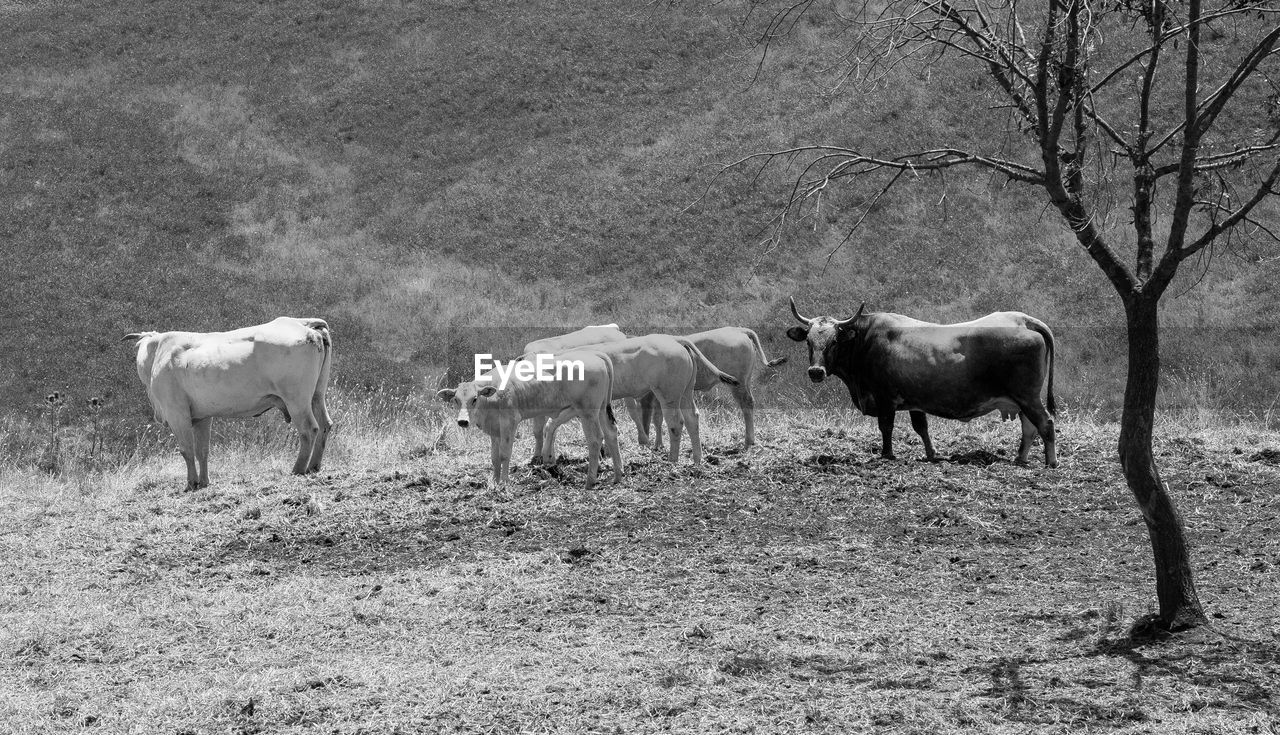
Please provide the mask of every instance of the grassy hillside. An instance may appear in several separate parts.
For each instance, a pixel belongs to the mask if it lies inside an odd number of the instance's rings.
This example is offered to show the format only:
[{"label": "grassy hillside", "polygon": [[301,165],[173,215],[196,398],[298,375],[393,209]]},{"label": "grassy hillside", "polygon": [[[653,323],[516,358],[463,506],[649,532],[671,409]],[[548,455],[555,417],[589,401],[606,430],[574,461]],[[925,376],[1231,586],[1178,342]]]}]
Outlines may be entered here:
[{"label": "grassy hillside", "polygon": [[[979,179],[919,180],[881,202],[876,213],[827,266],[825,254],[844,238],[863,190],[844,188],[815,228],[795,230],[774,250],[759,245],[791,175],[780,168],[753,185],[747,172],[733,172],[699,200],[719,164],[757,150],[819,140],[884,148],[992,126],[971,124],[989,113],[980,95],[938,97],[938,88],[973,86],[948,68],[928,83],[910,76],[871,95],[824,96],[817,60],[823,28],[809,27],[782,46],[753,83],[753,51],[725,6],[652,7],[611,1],[526,3],[303,2],[188,4],[122,0],[71,4],[4,4],[0,65],[0,223],[0,405],[29,411],[50,390],[67,388],[78,398],[108,394],[110,413],[143,419],[148,412],[120,334],[143,329],[222,329],[286,314],[329,318],[338,340],[337,381],[345,387],[410,389],[425,376],[458,376],[475,350],[505,352],[535,337],[587,323],[618,322],[631,331],[685,331],[729,323],[755,325],[776,353],[796,349],[780,336],[792,292],[810,313],[848,312],[865,298],[871,306],[945,321],[1010,307],[1036,313],[1063,333],[1059,387],[1069,406],[1107,409],[1117,398],[1116,303],[1099,273],[1030,193]],[[1169,384],[1177,402],[1257,410],[1275,397],[1275,264],[1243,267],[1220,257],[1215,273],[1170,311]],[[794,371],[779,373],[772,396],[809,394]]]}]

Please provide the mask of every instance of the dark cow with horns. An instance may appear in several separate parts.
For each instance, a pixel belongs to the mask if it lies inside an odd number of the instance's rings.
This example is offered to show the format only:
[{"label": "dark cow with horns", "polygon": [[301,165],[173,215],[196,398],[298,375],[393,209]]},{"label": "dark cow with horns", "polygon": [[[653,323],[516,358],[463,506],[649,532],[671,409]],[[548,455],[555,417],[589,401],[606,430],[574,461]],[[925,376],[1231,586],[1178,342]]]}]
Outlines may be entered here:
[{"label": "dark cow with horns", "polygon": [[[892,313],[864,313],[865,302],[854,317],[842,320],[830,316],[802,317],[791,298],[791,311],[804,326],[787,329],[789,339],[808,343],[810,354],[809,378],[816,383],[833,374],[846,384],[854,404],[863,414],[877,417],[882,436],[882,457],[893,458],[892,431],[896,411],[908,410],[912,425],[923,441],[927,460],[936,457],[928,432],[927,414],[964,422],[999,409],[1004,419],[1020,415],[1023,431],[1016,461],[1026,463],[1036,433],[1044,441],[1046,466],[1056,467],[1053,383],[1054,342],[1051,330],[1042,322],[1021,312],[997,312],[971,321],[942,325]],[[1047,381],[1047,411],[1039,396]]]}]

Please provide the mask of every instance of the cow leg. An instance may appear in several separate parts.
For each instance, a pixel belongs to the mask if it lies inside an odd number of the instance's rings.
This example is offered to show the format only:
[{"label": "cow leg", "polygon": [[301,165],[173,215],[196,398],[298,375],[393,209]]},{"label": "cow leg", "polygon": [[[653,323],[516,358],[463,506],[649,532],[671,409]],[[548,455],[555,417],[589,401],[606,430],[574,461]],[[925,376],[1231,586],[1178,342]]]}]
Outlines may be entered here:
[{"label": "cow leg", "polygon": [[616,425],[610,417],[607,408],[599,411],[599,420],[603,435],[604,446],[609,453],[613,464],[614,484],[620,483],[622,472],[622,465],[618,440],[618,430]]},{"label": "cow leg", "polygon": [[743,415],[744,425],[744,448],[749,448],[755,444],[753,413],[754,413],[754,399],[749,386],[745,382],[730,389]]},{"label": "cow leg", "polygon": [[624,399],[624,406],[635,424],[637,431],[637,441],[640,446],[647,446],[650,442],[650,435],[648,429],[650,422],[649,418],[653,411],[652,400],[652,392],[638,400],[631,398]]},{"label": "cow leg", "polygon": [[668,460],[673,463],[678,462],[680,441],[684,420],[679,407],[674,401],[661,401],[661,407],[662,413],[668,427],[668,437],[669,441]]},{"label": "cow leg", "polygon": [[[644,439],[638,443],[646,447],[649,443],[649,437],[652,436],[655,451],[661,451],[663,442],[662,437],[662,413],[656,397],[654,393],[650,392],[638,400],[641,415],[638,423],[644,427]],[[652,433],[649,432],[652,425]]]},{"label": "cow leg", "polygon": [[667,419],[667,415],[663,413],[662,403],[658,402],[657,398],[653,399],[653,452],[662,453],[662,426],[664,418],[667,424],[671,424],[671,420]]},{"label": "cow leg", "polygon": [[299,452],[292,471],[296,475],[306,474],[309,466],[316,438],[319,432],[319,424],[311,411],[309,403],[300,405],[286,403],[288,412],[292,417],[292,421],[299,435],[300,445]]},{"label": "cow leg", "polygon": [[497,448],[498,452],[497,461],[499,469],[497,483],[500,486],[508,485],[510,462],[517,428],[513,425],[509,427],[504,426],[500,431],[500,440]]},{"label": "cow leg", "polygon": [[187,468],[187,481],[186,490],[190,491],[199,488],[199,479],[196,464],[196,442],[194,428],[189,415],[183,414],[179,415],[169,415],[164,418],[172,430]]},{"label": "cow leg", "polygon": [[560,426],[572,419],[576,414],[572,411],[567,409],[562,411],[556,418],[550,420],[545,431],[545,439],[542,452],[543,464],[548,465],[555,464],[554,449],[554,437],[556,432]]},{"label": "cow leg", "polygon": [[586,482],[586,489],[590,490],[596,483],[598,474],[599,458],[602,441],[602,430],[599,413],[587,411],[580,414],[580,421],[586,442],[588,455],[588,464]]},{"label": "cow leg", "polygon": [[1029,454],[1035,438],[1038,432],[1034,424],[1030,419],[1025,411],[1019,414],[1022,430],[1021,437],[1016,460],[1016,464],[1023,465],[1028,464]]},{"label": "cow leg", "polygon": [[313,396],[311,406],[313,414],[317,423],[317,433],[315,437],[306,471],[310,473],[318,472],[320,467],[327,443],[327,438],[332,428],[332,422],[328,412],[324,394],[317,391]]},{"label": "cow leg", "polygon": [[693,466],[697,467],[701,465],[701,455],[699,423],[699,412],[693,400],[692,390],[689,390],[681,406],[681,416],[688,429],[690,441]]},{"label": "cow leg", "polygon": [[913,428],[922,440],[925,451],[925,461],[936,461],[936,454],[930,438],[928,430],[927,415],[922,411],[909,411],[910,420]]},{"label": "cow leg", "polygon": [[532,420],[535,445],[534,453],[530,463],[533,464],[545,464],[545,460],[543,456],[544,447],[547,443],[544,436],[546,426],[548,422],[545,416],[535,416]]},{"label": "cow leg", "polygon": [[882,450],[881,457],[887,459],[896,459],[892,449],[892,437],[895,418],[895,412],[890,411],[878,415],[878,423],[882,436]]},{"label": "cow leg", "polygon": [[689,428],[689,446],[694,454],[694,466],[697,467],[703,464],[703,441],[698,431],[698,406],[694,406],[691,395],[689,401],[689,407],[680,407],[681,416]]},{"label": "cow leg", "polygon": [[1029,454],[1034,438],[1038,434],[1044,443],[1045,447],[1045,462],[1047,467],[1054,468],[1058,466],[1056,455],[1056,430],[1054,420],[1042,406],[1038,405],[1023,406],[1020,414],[1023,430],[1017,460],[1018,464],[1026,464],[1029,459]]},{"label": "cow leg", "polygon": [[502,450],[501,452],[502,436],[491,436],[491,457],[492,483],[495,488],[499,486],[503,481]]},{"label": "cow leg", "polygon": [[195,459],[198,476],[197,487],[205,487],[209,485],[207,464],[211,429],[211,418],[205,418],[192,422],[195,444]]},{"label": "cow leg", "polygon": [[1054,419],[1050,417],[1046,417],[1046,425],[1042,430],[1041,434],[1045,447],[1045,458],[1046,466],[1050,468],[1055,468],[1059,465],[1056,456],[1056,428]]}]

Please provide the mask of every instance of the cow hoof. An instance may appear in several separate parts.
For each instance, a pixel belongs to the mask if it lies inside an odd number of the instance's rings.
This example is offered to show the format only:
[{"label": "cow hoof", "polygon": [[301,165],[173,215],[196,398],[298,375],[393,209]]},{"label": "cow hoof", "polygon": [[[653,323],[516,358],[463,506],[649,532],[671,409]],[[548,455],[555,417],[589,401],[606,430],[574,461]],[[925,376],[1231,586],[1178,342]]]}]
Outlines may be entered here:
[{"label": "cow hoof", "polygon": [[896,455],[892,454],[884,454],[882,453],[880,458],[886,460],[897,460]]}]

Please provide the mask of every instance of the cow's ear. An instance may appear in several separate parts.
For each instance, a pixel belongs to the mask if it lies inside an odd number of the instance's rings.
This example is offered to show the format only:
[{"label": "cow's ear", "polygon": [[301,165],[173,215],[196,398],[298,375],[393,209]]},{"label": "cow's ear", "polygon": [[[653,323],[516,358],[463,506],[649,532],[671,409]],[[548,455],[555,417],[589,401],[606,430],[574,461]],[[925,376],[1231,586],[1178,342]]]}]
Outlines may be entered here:
[{"label": "cow's ear", "polygon": [[490,397],[498,392],[498,388],[492,385],[487,385],[478,391],[478,395],[482,397]]},{"label": "cow's ear", "polygon": [[452,401],[457,390],[453,389],[443,389],[436,392],[437,397],[446,402]]},{"label": "cow's ear", "polygon": [[792,327],[786,330],[786,335],[794,341],[801,342],[806,341],[808,330],[803,327],[795,326],[797,327]]}]

